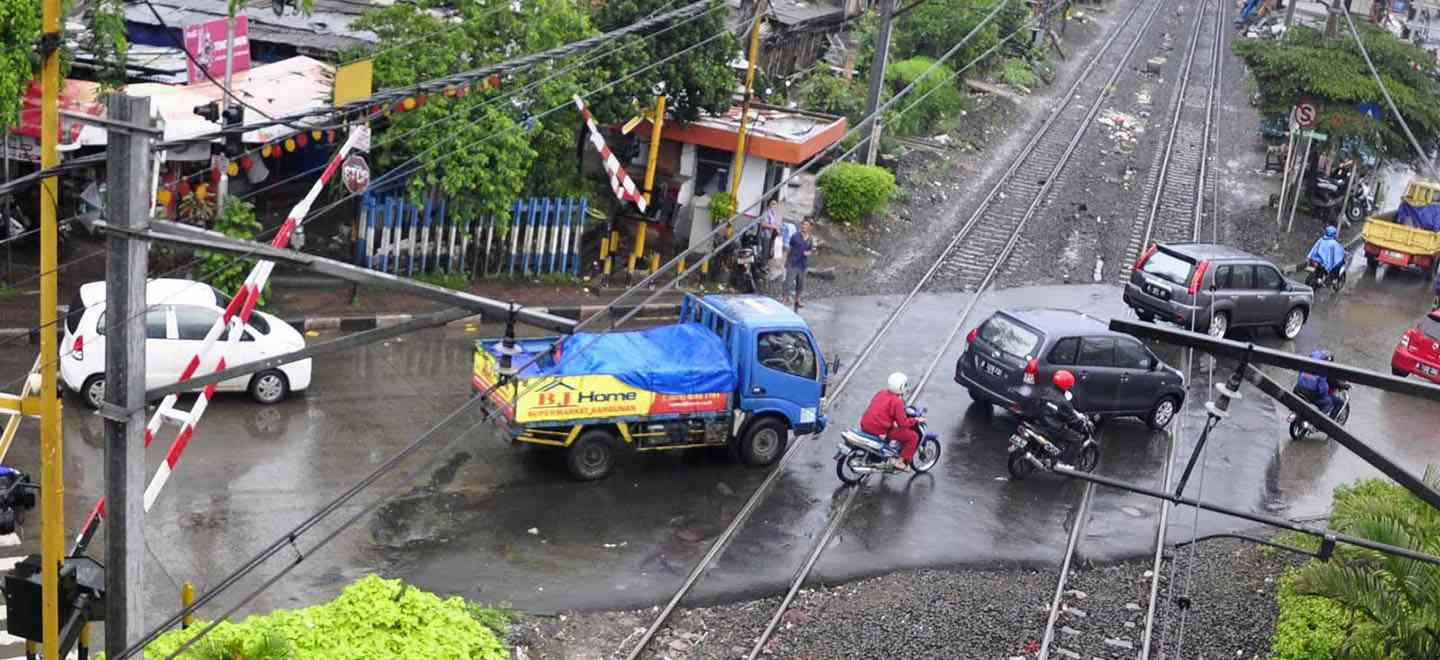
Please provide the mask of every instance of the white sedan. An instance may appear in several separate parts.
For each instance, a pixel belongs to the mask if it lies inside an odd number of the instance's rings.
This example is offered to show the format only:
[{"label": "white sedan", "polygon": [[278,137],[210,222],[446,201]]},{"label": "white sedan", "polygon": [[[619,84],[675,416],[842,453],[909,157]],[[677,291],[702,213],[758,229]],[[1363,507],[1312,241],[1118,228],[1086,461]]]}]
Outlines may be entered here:
[{"label": "white sedan", "polygon": [[[223,312],[229,300],[208,284],[181,279],[158,279],[147,282],[147,309],[144,320],[146,335],[146,389],[177,383],[184,368],[201,349],[204,337]],[[87,404],[97,409],[104,399],[105,375],[105,282],[94,282],[83,285],[67,311],[61,344],[60,375],[67,388],[80,394]],[[302,349],[306,343],[301,333],[275,316],[255,310],[234,347],[225,342],[230,332],[226,330],[217,343],[216,355],[223,353],[230,367]],[[217,385],[218,391],[248,391],[256,401],[267,404],[282,401],[289,393],[305,390],[311,382],[312,360],[306,359],[272,369],[224,381]],[[214,365],[213,358],[202,366],[197,375],[207,374]]]}]

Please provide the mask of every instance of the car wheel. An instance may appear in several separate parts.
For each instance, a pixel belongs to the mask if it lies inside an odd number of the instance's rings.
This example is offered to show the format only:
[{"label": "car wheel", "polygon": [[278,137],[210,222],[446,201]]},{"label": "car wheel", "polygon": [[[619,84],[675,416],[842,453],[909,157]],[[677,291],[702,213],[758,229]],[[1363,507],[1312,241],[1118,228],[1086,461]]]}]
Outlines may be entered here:
[{"label": "car wheel", "polygon": [[1136,314],[1138,319],[1143,322],[1153,322],[1155,318],[1154,314],[1147,311],[1137,310],[1136,309]]},{"label": "car wheel", "polygon": [[1225,312],[1216,312],[1212,317],[1208,331],[1209,336],[1216,338],[1224,338],[1228,332],[1229,320],[1229,315]]},{"label": "car wheel", "polygon": [[983,414],[990,414],[993,409],[991,404],[982,398],[979,392],[973,388],[966,388],[973,405]]},{"label": "car wheel", "polygon": [[87,406],[93,409],[99,410],[105,398],[105,379],[103,374],[95,374],[86,379],[81,387],[80,392]]},{"label": "car wheel", "polygon": [[615,439],[612,433],[599,428],[588,430],[581,434],[567,450],[566,459],[567,468],[574,478],[584,481],[593,481],[603,478],[612,471],[615,461]]},{"label": "car wheel", "polygon": [[1164,396],[1155,403],[1145,421],[1150,428],[1157,430],[1165,428],[1174,418],[1178,410],[1178,399],[1173,396]]},{"label": "car wheel", "polygon": [[1391,370],[1393,375],[1402,378],[1408,378],[1409,372],[1403,369],[1397,368],[1392,366]]},{"label": "car wheel", "polygon": [[262,404],[273,404],[282,400],[287,396],[289,389],[288,381],[282,372],[275,370],[268,370],[260,373],[253,377],[249,387],[249,391],[253,399]]},{"label": "car wheel", "polygon": [[748,465],[757,466],[769,465],[777,460],[784,452],[787,439],[787,430],[783,423],[772,417],[765,417],[750,424],[740,442],[739,451],[741,460]]},{"label": "car wheel", "polygon": [[1366,267],[1367,271],[1375,271],[1378,266],[1378,259],[1374,257],[1368,256],[1366,258]]},{"label": "car wheel", "polygon": [[1306,315],[1304,310],[1299,307],[1295,307],[1288,312],[1280,329],[1280,333],[1286,340],[1294,340],[1300,333],[1306,320]]}]

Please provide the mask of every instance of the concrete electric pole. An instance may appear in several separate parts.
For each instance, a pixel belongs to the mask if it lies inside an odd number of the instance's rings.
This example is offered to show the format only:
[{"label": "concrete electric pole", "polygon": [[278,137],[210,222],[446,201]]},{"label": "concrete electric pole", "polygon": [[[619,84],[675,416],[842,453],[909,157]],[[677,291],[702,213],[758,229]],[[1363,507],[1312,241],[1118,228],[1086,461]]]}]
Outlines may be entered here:
[{"label": "concrete electric pole", "polygon": [[[890,44],[891,28],[895,5],[895,0],[881,0],[881,15],[875,50],[875,56],[870,73],[869,89],[867,97],[866,116],[874,115],[880,104],[881,92],[883,88]],[[864,154],[866,164],[873,165],[877,158],[881,127],[881,117],[872,117],[867,136],[857,152]]]},{"label": "concrete electric pole", "polygon": [[[106,562],[105,652],[115,658],[142,637],[144,621],[141,605],[143,578],[143,485],[145,481],[145,327],[148,242],[122,233],[112,233],[108,239],[106,279],[106,382],[102,414],[105,420]],[[108,177],[107,222],[122,230],[141,231],[149,230],[148,186],[150,162],[149,137],[139,132],[111,131],[107,157]],[[150,100],[116,94],[109,101],[110,118],[118,122],[149,125]]]}]

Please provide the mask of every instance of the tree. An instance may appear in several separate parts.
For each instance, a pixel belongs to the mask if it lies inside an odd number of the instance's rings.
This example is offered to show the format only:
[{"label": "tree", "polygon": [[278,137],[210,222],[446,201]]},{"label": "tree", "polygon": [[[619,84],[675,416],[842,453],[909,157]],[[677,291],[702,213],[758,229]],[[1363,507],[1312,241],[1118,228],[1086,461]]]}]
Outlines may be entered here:
[{"label": "tree", "polygon": [[[1233,49],[1245,61],[1257,83],[1262,115],[1285,116],[1301,98],[1313,98],[1322,105],[1319,127],[1331,135],[1331,143],[1339,143],[1351,136],[1363,137],[1384,154],[1408,159],[1415,156],[1398,123],[1392,119],[1382,93],[1353,38],[1343,31],[1342,37],[1328,38],[1313,28],[1296,26],[1284,41],[1238,40]],[[1359,30],[1367,50],[1405,120],[1423,145],[1432,142],[1440,131],[1440,85],[1430,76],[1432,56],[1386,31],[1360,25]],[[1379,104],[1386,119],[1379,122],[1359,112],[1359,104]]]},{"label": "tree", "polygon": [[[962,48],[944,63],[953,70],[962,68],[993,47],[1012,32],[1020,28],[1029,17],[1028,5],[1018,0],[927,0],[896,20],[892,32],[890,62],[921,56],[939,59],[977,26],[999,2],[1007,2],[1006,6]],[[861,77],[867,77],[874,57],[874,43],[878,21],[873,10],[861,19],[856,38],[860,45],[857,62]],[[1024,52],[1025,39],[1019,38],[1010,41],[1010,49],[1000,49],[995,55]]]},{"label": "tree", "polygon": [[32,0],[0,0],[0,44],[6,44],[0,51],[0,130],[19,124],[19,114],[24,95],[38,64],[33,48],[41,34],[41,17],[37,3]]},{"label": "tree", "polygon": [[[609,78],[616,79],[630,71],[665,59],[718,34],[722,36],[619,85],[612,91],[592,100],[592,107],[597,119],[608,122],[625,120],[634,115],[636,102],[650,106],[654,95],[651,87],[660,82],[665,82],[670,116],[681,121],[696,121],[703,112],[718,114],[729,110],[736,85],[736,73],[730,63],[738,51],[736,40],[726,24],[726,14],[722,11],[710,11],[704,17],[689,22],[654,39],[633,35],[625,39],[625,50],[609,59]],[[672,8],[675,3],[668,0],[609,0],[596,11],[593,17],[594,25],[602,32],[613,31]],[[713,0],[708,10],[719,7],[719,0]]]},{"label": "tree", "polygon": [[[1351,628],[1339,649],[1341,657],[1391,660],[1440,658],[1440,566],[1343,545],[1330,561],[1307,563],[1293,578],[1296,593],[1327,598],[1361,621]],[[1336,489],[1332,528],[1367,539],[1430,554],[1440,554],[1440,513],[1396,484],[1374,479]],[[1440,471],[1433,466],[1426,470],[1424,482],[1432,488],[1440,488]]]}]

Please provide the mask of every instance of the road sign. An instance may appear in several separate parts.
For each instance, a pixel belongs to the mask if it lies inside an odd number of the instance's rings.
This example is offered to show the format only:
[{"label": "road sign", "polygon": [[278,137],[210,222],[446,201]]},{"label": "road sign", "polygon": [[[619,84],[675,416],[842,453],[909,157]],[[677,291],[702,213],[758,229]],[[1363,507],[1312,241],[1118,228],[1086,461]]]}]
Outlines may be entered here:
[{"label": "road sign", "polygon": [[367,163],[363,157],[358,154],[351,154],[344,162],[342,166],[342,176],[345,187],[351,194],[359,194],[367,188],[370,181],[370,173]]},{"label": "road sign", "polygon": [[1328,136],[1327,134],[1312,130],[1302,130],[1299,134],[1303,137],[1307,137],[1315,141],[1324,142],[1328,140]]},{"label": "road sign", "polygon": [[1318,108],[1313,102],[1300,102],[1296,107],[1295,112],[1297,124],[1303,128],[1312,128],[1316,125],[1318,118]]}]

